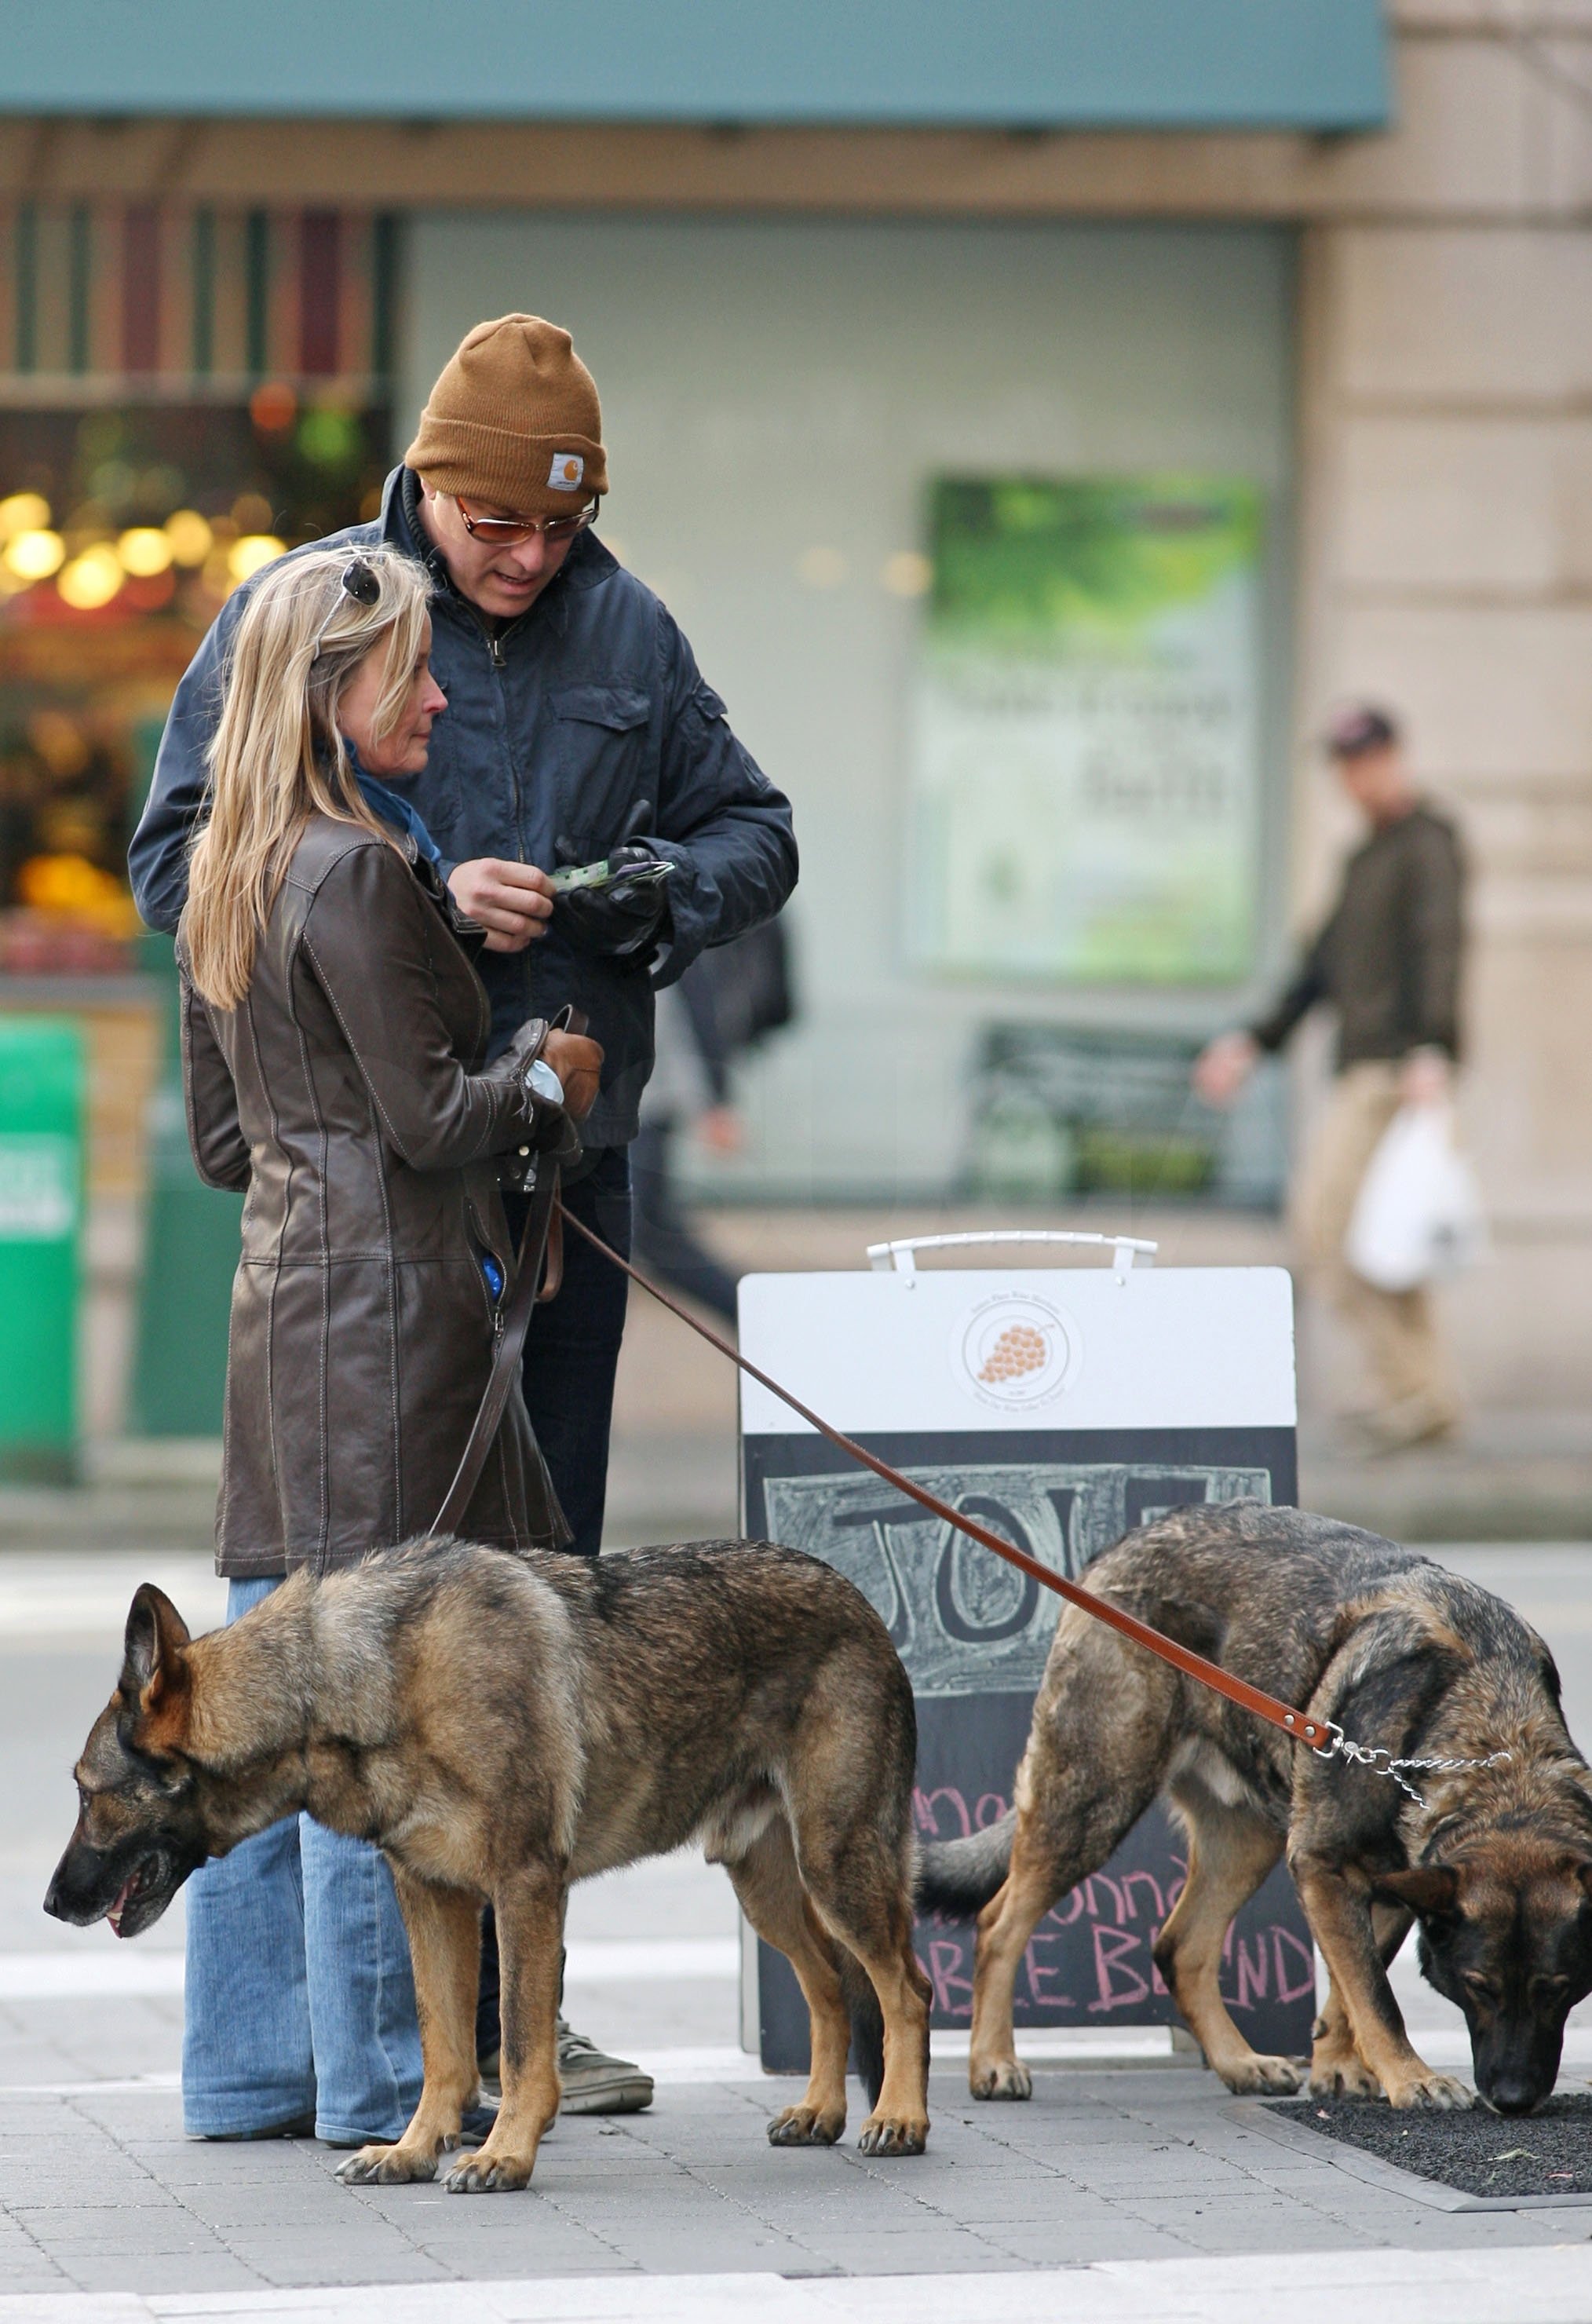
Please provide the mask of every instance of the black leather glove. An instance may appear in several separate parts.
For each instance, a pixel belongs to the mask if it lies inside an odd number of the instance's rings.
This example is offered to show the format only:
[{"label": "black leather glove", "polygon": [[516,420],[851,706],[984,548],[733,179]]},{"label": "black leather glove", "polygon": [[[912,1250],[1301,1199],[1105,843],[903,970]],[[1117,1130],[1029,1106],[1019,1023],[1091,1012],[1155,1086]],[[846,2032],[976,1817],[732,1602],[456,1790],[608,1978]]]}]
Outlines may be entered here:
[{"label": "black leather glove", "polygon": [[666,927],[668,917],[667,884],[673,867],[642,843],[630,843],[614,849],[606,860],[610,876],[602,885],[578,887],[556,895],[551,926],[582,951],[629,958],[652,945]]},{"label": "black leather glove", "polygon": [[502,1052],[484,1070],[484,1078],[514,1084],[520,1095],[524,1112],[524,1135],[504,1160],[502,1175],[505,1185],[522,1186],[534,1177],[533,1161],[543,1155],[563,1167],[574,1163],[583,1152],[577,1127],[564,1105],[558,1076],[541,1056],[550,1030],[547,1020],[533,1018],[520,1028]]}]

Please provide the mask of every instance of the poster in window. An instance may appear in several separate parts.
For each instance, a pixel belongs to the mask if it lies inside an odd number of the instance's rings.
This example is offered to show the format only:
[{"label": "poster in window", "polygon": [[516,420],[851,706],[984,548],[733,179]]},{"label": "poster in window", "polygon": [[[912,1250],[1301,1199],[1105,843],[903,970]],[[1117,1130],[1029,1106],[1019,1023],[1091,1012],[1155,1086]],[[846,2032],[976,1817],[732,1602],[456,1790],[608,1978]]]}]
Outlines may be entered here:
[{"label": "poster in window", "polygon": [[941,479],[931,494],[930,543],[933,576],[913,701],[909,943],[920,964],[952,973],[1062,983],[1226,984],[1243,979],[1251,966],[1259,840],[1259,616],[1263,511],[1259,488],[1244,479],[1177,474],[1117,477]]}]

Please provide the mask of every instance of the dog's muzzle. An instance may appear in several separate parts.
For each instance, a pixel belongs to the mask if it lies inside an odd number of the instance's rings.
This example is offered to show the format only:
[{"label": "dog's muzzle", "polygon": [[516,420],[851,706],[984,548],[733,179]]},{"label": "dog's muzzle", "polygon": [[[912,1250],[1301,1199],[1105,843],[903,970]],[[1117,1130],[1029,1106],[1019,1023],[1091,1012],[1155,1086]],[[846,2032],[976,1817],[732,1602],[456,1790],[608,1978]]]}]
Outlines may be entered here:
[{"label": "dog's muzzle", "polygon": [[106,1855],[75,1843],[68,1849],[51,1880],[42,1906],[51,1916],[72,1925],[87,1926],[106,1920],[118,1938],[134,1937],[159,1919],[200,1858],[186,1863],[167,1848]]}]

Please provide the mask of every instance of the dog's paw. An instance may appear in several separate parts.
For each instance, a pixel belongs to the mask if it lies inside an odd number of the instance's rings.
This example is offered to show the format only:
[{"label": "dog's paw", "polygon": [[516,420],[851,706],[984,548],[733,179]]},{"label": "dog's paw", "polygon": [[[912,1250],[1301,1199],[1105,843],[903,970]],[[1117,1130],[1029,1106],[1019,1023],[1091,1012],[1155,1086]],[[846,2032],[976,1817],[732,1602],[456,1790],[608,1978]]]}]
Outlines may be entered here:
[{"label": "dog's paw", "polygon": [[1279,2055],[1252,2053],[1247,2061],[1220,2077],[1230,2090],[1238,2095],[1291,2096],[1298,2092],[1306,2079],[1307,2069],[1302,2062]]},{"label": "dog's paw", "polygon": [[1463,2082],[1453,2077],[1428,2070],[1387,2089],[1390,2106],[1400,2110],[1456,2111],[1471,2109],[1476,2103],[1473,2092]]},{"label": "dog's paw", "polygon": [[1308,2083],[1309,2096],[1318,2098],[1377,2099],[1383,2096],[1382,2084],[1357,2055],[1347,2059],[1335,2059],[1311,2068]]},{"label": "dog's paw", "polygon": [[437,2165],[436,2154],[404,2148],[401,2144],[386,2145],[371,2144],[352,2153],[337,2167],[336,2177],[346,2185],[375,2184],[389,2185],[430,2181],[434,2179]]},{"label": "dog's paw", "polygon": [[524,2158],[503,2153],[493,2154],[486,2148],[465,2153],[451,2166],[442,2183],[446,2193],[463,2194],[521,2190],[530,2182],[535,2157]]},{"label": "dog's paw", "polygon": [[925,2148],[929,2127],[926,2116],[903,2118],[884,2117],[876,2114],[870,2116],[861,2127],[858,2141],[860,2151],[871,2155],[888,2157],[922,2154]]},{"label": "dog's paw", "polygon": [[970,2091],[976,2099],[1027,2100],[1032,2095],[1032,2078],[1029,2069],[1015,2057],[970,2062]]},{"label": "dog's paw", "polygon": [[806,2105],[799,2105],[786,2108],[769,2121],[767,2133],[770,2144],[777,2146],[831,2146],[838,2141],[845,2126],[844,2109],[822,2110]]}]

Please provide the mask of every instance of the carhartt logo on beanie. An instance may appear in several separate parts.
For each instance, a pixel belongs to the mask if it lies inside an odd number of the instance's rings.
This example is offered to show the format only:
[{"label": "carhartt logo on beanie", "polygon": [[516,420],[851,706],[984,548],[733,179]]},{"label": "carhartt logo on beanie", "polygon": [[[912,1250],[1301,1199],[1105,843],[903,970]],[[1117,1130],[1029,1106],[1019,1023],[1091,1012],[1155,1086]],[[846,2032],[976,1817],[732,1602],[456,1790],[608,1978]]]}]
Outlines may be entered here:
[{"label": "carhartt logo on beanie", "polygon": [[467,334],[432,390],[404,462],[435,489],[528,516],[566,514],[609,488],[598,392],[567,332],[533,315],[515,314],[479,324]]}]

